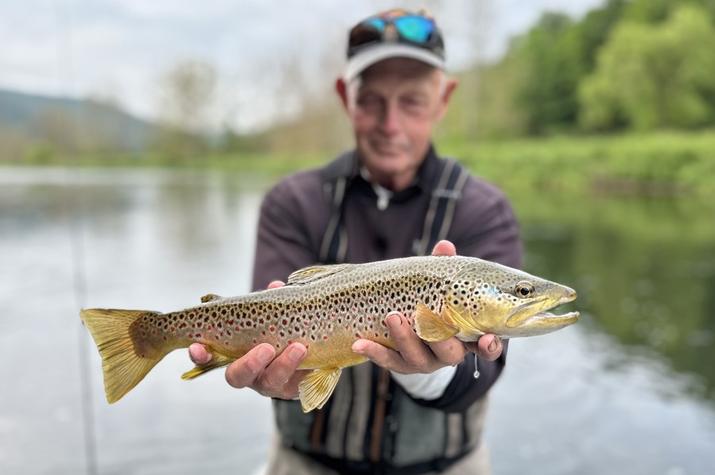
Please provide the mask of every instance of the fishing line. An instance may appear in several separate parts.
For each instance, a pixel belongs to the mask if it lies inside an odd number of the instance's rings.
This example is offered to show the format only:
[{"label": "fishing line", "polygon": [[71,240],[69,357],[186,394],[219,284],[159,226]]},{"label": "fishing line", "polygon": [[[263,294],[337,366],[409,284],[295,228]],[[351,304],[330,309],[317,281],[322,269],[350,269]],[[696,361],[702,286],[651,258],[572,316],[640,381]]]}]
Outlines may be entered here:
[{"label": "fishing line", "polygon": [[[65,167],[64,184],[64,193],[62,193],[62,208],[68,223],[70,250],[70,258],[72,270],[72,283],[75,305],[77,311],[85,306],[87,298],[84,234],[82,224],[82,189],[70,190],[70,168]],[[98,471],[94,414],[86,331],[82,324],[78,322],[77,342],[81,400],[81,412],[86,474],[96,475]],[[74,78],[70,8],[61,9],[60,2],[56,0],[54,3],[58,34],[60,38],[57,42],[57,59],[58,75],[62,90],[71,96],[74,88]],[[76,107],[70,114],[68,121],[71,125],[70,152],[77,153],[80,108]],[[71,197],[75,198],[73,203]]]}]

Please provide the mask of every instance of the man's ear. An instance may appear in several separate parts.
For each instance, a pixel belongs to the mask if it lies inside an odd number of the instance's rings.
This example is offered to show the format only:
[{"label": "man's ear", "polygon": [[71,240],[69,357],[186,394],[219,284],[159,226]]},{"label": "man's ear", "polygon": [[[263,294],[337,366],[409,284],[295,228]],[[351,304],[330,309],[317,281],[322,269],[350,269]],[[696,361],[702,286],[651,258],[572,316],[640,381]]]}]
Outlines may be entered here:
[{"label": "man's ear", "polygon": [[339,97],[342,103],[345,110],[348,111],[349,107],[347,85],[343,77],[338,77],[335,82],[335,90]]},{"label": "man's ear", "polygon": [[446,113],[449,102],[453,93],[456,89],[459,83],[458,79],[448,78],[446,83],[440,99],[440,106],[438,114],[438,120],[442,119]]}]

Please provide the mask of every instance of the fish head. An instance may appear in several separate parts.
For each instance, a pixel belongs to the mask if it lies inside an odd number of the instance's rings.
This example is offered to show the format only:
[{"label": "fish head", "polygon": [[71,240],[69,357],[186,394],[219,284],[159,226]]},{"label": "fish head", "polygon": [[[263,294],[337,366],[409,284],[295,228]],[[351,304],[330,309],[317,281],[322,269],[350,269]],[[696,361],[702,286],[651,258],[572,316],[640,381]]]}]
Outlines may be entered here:
[{"label": "fish head", "polygon": [[490,333],[505,337],[535,336],[555,331],[576,322],[579,317],[579,312],[571,312],[560,315],[549,312],[553,308],[576,299],[576,292],[569,287],[534,276],[524,272],[495,263],[476,260],[464,267],[452,281],[445,299],[445,319],[461,331],[457,336],[464,341],[473,341],[483,334]]}]

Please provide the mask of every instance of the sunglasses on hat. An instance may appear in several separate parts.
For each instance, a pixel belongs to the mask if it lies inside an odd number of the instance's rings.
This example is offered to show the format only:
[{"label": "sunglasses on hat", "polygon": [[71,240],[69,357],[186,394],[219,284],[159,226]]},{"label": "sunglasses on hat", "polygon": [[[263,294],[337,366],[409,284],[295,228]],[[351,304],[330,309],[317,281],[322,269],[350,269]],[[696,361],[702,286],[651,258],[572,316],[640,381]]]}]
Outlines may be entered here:
[{"label": "sunglasses on hat", "polygon": [[440,57],[444,57],[444,47],[441,35],[433,19],[427,16],[402,10],[393,10],[368,18],[357,25],[350,30],[348,45],[348,59],[364,48],[381,43],[403,43],[413,45],[436,54]]}]

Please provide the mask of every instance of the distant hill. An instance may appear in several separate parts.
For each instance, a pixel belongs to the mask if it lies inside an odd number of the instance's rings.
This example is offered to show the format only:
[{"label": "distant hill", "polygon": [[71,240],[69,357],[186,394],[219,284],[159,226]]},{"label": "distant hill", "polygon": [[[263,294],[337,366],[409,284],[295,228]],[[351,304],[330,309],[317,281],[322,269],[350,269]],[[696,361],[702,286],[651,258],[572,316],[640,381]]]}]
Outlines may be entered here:
[{"label": "distant hill", "polygon": [[31,139],[47,139],[49,134],[48,129],[57,128],[65,122],[70,126],[75,126],[82,132],[92,136],[96,141],[98,137],[113,148],[136,151],[146,148],[158,130],[158,126],[127,113],[116,106],[89,99],[78,99],[30,94],[0,89],[0,128],[14,129]]}]

